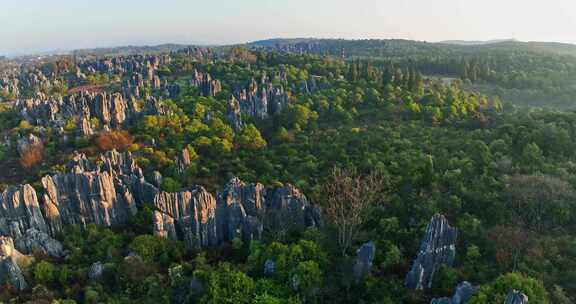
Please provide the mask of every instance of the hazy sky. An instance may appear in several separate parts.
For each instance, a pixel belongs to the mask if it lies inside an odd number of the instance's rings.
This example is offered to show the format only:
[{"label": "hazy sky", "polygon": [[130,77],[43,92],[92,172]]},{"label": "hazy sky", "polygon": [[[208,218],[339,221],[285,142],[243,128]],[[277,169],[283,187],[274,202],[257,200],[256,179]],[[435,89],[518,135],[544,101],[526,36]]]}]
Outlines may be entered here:
[{"label": "hazy sky", "polygon": [[576,0],[296,0],[101,0],[95,1],[75,0],[0,0],[0,54],[23,53],[46,50],[114,46],[130,44],[185,43],[218,44],[242,42],[277,37],[362,38],[401,38],[432,41],[459,39],[464,40],[481,40],[511,38],[527,41],[556,41],[576,43]]}]

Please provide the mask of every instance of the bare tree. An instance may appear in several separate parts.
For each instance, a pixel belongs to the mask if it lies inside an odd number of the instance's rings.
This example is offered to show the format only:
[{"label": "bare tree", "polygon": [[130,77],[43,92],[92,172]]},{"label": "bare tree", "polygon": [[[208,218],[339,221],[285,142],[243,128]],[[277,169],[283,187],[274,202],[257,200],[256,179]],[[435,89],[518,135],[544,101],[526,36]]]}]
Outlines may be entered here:
[{"label": "bare tree", "polygon": [[370,206],[385,199],[384,195],[385,181],[383,174],[379,171],[374,171],[367,175],[363,176],[358,173],[356,169],[343,169],[335,167],[332,171],[329,181],[324,185],[324,192],[326,196],[324,203],[323,209],[328,218],[329,222],[334,225],[338,232],[338,244],[344,256],[351,246],[357,235],[362,224],[365,222],[366,214]]}]

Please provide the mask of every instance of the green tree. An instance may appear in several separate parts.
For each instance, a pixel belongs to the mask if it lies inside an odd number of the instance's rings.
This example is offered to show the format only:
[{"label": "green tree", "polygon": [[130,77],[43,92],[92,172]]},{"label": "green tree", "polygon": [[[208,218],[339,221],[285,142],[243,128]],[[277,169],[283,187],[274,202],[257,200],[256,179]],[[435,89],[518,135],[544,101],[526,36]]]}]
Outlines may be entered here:
[{"label": "green tree", "polygon": [[530,303],[549,304],[548,294],[542,282],[519,273],[508,273],[499,277],[491,283],[481,286],[477,292],[468,303],[473,304],[503,304],[507,296],[511,291],[516,290],[522,292],[528,296]]},{"label": "green tree", "polygon": [[54,265],[49,262],[45,261],[39,261],[41,262],[37,263],[35,267],[33,272],[34,278],[36,281],[46,285],[51,284],[55,279],[57,275],[57,269]]},{"label": "green tree", "polygon": [[242,131],[240,135],[238,136],[237,140],[241,148],[254,151],[259,150],[266,148],[267,144],[266,140],[262,137],[258,129],[252,124],[248,124],[250,125],[245,126]]}]

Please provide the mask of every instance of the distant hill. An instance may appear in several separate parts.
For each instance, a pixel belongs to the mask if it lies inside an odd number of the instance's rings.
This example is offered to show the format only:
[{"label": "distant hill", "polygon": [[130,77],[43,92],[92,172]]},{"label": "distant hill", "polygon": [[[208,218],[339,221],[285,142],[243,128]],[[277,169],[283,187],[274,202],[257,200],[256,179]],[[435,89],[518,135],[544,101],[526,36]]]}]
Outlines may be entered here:
[{"label": "distant hill", "polygon": [[485,45],[498,43],[507,42],[515,42],[518,40],[512,39],[501,39],[497,40],[479,41],[458,40],[450,40],[438,42],[438,43],[442,44],[446,44],[461,45],[466,46]]},{"label": "distant hill", "polygon": [[278,38],[251,42],[246,46],[260,48],[272,48],[286,51],[315,53],[325,55],[352,57],[370,57],[374,58],[381,57],[392,58],[397,57],[419,55],[439,55],[476,54],[485,52],[500,51],[508,52],[513,51],[546,53],[551,54],[576,56],[576,44],[545,42],[524,42],[513,39],[482,41],[470,41],[456,40],[433,43],[422,41],[395,39],[375,39],[357,40],[335,39],[297,38],[288,39]]}]

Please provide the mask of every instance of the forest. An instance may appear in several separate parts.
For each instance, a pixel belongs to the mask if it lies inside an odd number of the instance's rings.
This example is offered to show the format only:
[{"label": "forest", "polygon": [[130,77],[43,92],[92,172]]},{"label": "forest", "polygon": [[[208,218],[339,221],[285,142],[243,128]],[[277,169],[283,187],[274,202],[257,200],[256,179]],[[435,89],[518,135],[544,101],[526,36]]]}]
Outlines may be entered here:
[{"label": "forest", "polygon": [[164,47],[154,53],[86,54],[55,56],[15,69],[0,70],[0,206],[0,303],[451,303],[504,303],[514,296],[527,297],[531,303],[569,304],[576,300],[576,114],[573,97],[576,89],[576,58],[567,52],[507,42],[489,46],[461,46],[403,41],[270,41],[223,48]]}]

